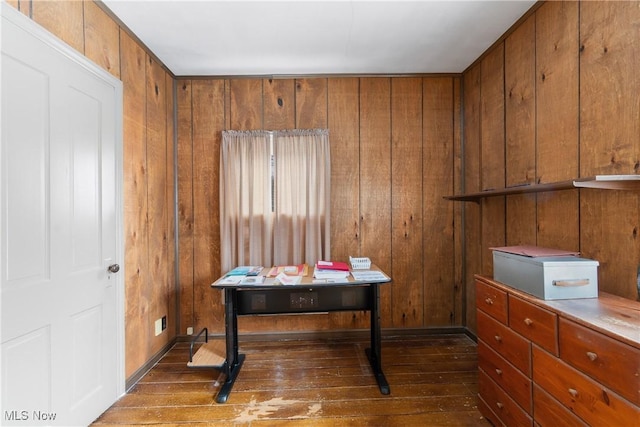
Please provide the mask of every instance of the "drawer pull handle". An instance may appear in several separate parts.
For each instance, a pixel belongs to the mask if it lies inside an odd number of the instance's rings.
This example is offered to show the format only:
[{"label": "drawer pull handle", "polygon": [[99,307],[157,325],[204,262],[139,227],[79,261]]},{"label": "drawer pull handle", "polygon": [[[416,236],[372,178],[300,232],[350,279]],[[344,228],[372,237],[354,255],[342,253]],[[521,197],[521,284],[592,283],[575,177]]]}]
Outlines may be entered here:
[{"label": "drawer pull handle", "polygon": [[586,286],[590,283],[589,279],[569,279],[567,280],[555,280],[552,282],[553,286],[566,287],[571,287]]},{"label": "drawer pull handle", "polygon": [[578,395],[578,391],[574,389],[570,389],[572,388],[568,389],[569,394],[574,398],[576,398]]},{"label": "drawer pull handle", "polygon": [[531,326],[533,323],[532,319],[526,318],[525,317],[524,322],[527,326]]},{"label": "drawer pull handle", "polygon": [[494,337],[497,342],[502,342],[502,337],[498,335],[497,335]]},{"label": "drawer pull handle", "polygon": [[493,300],[490,298],[486,298],[485,300],[486,304],[491,305],[493,305]]},{"label": "drawer pull handle", "polygon": [[495,371],[497,374],[498,375],[502,375],[502,372],[504,372],[500,369],[495,369]]},{"label": "drawer pull handle", "polygon": [[496,402],[496,406],[500,409],[503,409],[504,406],[505,405],[500,402]]},{"label": "drawer pull handle", "polygon": [[592,352],[586,352],[586,354],[590,361],[594,362],[598,357],[598,355],[596,353]]}]

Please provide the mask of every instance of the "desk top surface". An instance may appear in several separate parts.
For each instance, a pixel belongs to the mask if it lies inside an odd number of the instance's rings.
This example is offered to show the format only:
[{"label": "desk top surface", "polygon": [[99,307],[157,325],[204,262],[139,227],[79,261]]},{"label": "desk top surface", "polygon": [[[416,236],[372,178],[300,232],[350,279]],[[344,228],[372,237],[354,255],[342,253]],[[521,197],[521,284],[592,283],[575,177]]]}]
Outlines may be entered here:
[{"label": "desk top surface", "polygon": [[[223,276],[210,285],[214,288],[246,290],[261,289],[305,288],[316,287],[364,286],[365,285],[390,283],[392,279],[378,267],[372,264],[370,268],[365,270],[356,270],[350,269],[348,277],[344,278],[328,279],[317,279],[313,277],[313,268],[309,268],[308,274],[302,277],[298,284],[284,285],[279,283],[275,283],[275,277],[265,277],[264,282],[256,284],[244,284],[240,283],[234,284],[230,284],[220,283],[228,276]],[[264,275],[269,273],[269,268],[265,268],[259,275]]]}]

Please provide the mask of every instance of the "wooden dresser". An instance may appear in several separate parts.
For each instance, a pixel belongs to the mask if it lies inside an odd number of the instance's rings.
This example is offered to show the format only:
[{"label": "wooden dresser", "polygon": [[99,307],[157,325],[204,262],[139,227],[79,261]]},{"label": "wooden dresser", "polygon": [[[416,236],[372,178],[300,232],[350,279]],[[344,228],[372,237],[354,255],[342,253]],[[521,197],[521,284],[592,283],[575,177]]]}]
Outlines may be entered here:
[{"label": "wooden dresser", "polygon": [[599,298],[551,301],[545,301],[516,290],[487,277],[476,275],[476,298],[479,366],[479,407],[482,414],[496,426],[640,426],[640,303],[601,292]]}]

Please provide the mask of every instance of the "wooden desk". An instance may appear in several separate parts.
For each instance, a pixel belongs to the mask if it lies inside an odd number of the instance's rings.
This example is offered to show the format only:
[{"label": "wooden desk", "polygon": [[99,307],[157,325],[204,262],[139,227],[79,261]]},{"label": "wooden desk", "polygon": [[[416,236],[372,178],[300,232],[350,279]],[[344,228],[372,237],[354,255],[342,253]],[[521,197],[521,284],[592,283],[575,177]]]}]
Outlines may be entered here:
[{"label": "wooden desk", "polygon": [[216,398],[217,404],[226,402],[246,356],[239,353],[237,315],[244,315],[306,313],[318,312],[364,310],[370,311],[370,334],[371,346],[365,351],[381,393],[387,395],[391,392],[381,367],[381,341],[379,299],[379,285],[392,282],[390,278],[374,265],[370,269],[383,273],[384,279],[363,281],[357,281],[351,275],[346,279],[339,279],[334,282],[320,281],[307,276],[303,277],[301,283],[296,285],[274,285],[274,278],[267,278],[264,284],[256,285],[220,285],[222,278],[212,284],[212,287],[224,290],[225,300],[225,321],[226,359],[222,368],[226,378]]}]

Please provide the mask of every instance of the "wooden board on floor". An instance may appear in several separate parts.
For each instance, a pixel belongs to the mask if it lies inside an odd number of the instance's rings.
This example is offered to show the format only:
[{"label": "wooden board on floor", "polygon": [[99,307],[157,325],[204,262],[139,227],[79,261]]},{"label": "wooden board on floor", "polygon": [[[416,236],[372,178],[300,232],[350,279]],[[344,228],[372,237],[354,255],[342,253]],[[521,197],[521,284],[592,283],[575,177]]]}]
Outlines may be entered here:
[{"label": "wooden board on floor", "polygon": [[216,368],[221,367],[224,363],[226,358],[225,345],[225,341],[221,340],[213,340],[205,343],[199,348],[193,356],[191,361],[187,363],[187,367],[195,367],[202,368],[207,367]]}]

